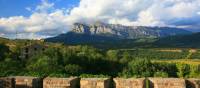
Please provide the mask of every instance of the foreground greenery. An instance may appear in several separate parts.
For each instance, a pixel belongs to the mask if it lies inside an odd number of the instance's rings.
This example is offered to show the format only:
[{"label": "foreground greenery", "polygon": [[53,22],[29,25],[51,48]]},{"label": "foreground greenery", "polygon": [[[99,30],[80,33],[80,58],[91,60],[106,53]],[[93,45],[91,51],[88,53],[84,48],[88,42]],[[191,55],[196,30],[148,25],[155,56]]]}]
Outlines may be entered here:
[{"label": "foreground greenery", "polygon": [[[183,78],[191,77],[200,78],[200,64],[198,63],[192,64],[194,63],[183,63],[178,61],[178,59],[182,59],[192,61],[194,57],[196,61],[200,58],[199,51],[191,54],[188,49],[184,49],[172,51],[168,50],[163,52],[163,49],[148,49],[114,50],[102,50],[87,46],[67,46],[60,44],[51,44],[45,43],[49,46],[45,51],[37,54],[32,57],[27,59],[23,59],[19,57],[20,53],[21,46],[26,43],[23,41],[16,43],[0,43],[0,76],[35,76],[44,77],[48,76],[53,77],[67,77],[71,76],[90,77],[149,77],[185,77]],[[177,61],[171,62],[165,62],[170,60],[168,59],[177,59]]]}]

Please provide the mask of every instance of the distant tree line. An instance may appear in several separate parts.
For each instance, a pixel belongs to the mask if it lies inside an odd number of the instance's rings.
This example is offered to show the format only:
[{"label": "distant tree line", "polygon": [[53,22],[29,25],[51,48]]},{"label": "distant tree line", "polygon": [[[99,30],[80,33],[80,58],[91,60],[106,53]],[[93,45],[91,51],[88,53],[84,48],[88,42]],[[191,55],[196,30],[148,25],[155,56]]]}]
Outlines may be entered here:
[{"label": "distant tree line", "polygon": [[88,46],[67,46],[60,44],[57,45],[53,44],[49,44],[49,47],[45,51],[26,59],[19,58],[20,52],[20,48],[16,46],[15,50],[10,50],[10,48],[4,44],[0,44],[0,76],[17,76],[15,75],[22,76],[35,76],[44,77],[48,76],[61,77],[75,76],[88,77],[108,77],[106,76],[113,77],[170,77],[200,77],[200,65],[195,65],[175,63],[165,63],[151,62],[152,59],[168,59],[181,58],[185,57],[188,52],[181,52],[183,53],[175,52],[154,52],[151,50],[122,51],[118,50],[102,50],[98,49]]}]

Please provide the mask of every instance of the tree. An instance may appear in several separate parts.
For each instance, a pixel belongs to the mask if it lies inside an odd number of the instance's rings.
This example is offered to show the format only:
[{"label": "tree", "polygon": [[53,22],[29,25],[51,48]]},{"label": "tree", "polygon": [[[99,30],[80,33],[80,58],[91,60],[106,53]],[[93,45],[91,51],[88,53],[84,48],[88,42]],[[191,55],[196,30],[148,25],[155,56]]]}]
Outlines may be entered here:
[{"label": "tree", "polygon": [[66,74],[67,73],[73,75],[77,75],[81,74],[82,70],[82,69],[79,65],[71,64],[67,64],[65,67]]},{"label": "tree", "polygon": [[131,61],[132,58],[129,52],[127,51],[126,50],[123,54],[123,55],[119,62],[122,63],[126,64],[130,61]]},{"label": "tree", "polygon": [[154,77],[166,77],[164,78],[168,77],[168,73],[160,71],[154,73]]},{"label": "tree", "polygon": [[43,53],[37,55],[28,60],[27,65],[27,67],[26,67],[28,71],[32,72],[36,72],[41,73],[48,75],[48,74],[55,73],[55,72],[58,73],[60,72],[61,74],[64,70],[64,67],[60,64],[60,60],[62,60],[62,58],[59,58],[63,56],[60,56],[59,51],[58,52],[55,48],[55,51],[53,48],[49,48],[51,49],[48,49]]},{"label": "tree", "polygon": [[12,58],[6,58],[5,60],[0,62],[0,69],[1,67],[0,72],[0,76],[4,76],[15,75],[20,72],[23,71],[22,65],[21,65],[19,61],[11,59]]},{"label": "tree", "polygon": [[152,76],[153,72],[153,67],[152,69],[153,66],[149,59],[137,58],[136,58],[133,60],[129,63],[128,62],[128,66],[125,70],[125,71],[122,72],[122,75],[126,76],[127,75],[133,77],[147,77]]},{"label": "tree", "polygon": [[187,64],[178,63],[176,64],[178,71],[177,73],[178,77],[182,77],[180,78],[184,77],[189,76],[190,70],[190,66]]},{"label": "tree", "polygon": [[200,78],[200,65],[199,64],[197,65],[190,65],[190,73],[189,77],[192,78]]},{"label": "tree", "polygon": [[7,56],[8,58],[9,51],[10,53],[9,47],[3,44],[0,44],[0,61],[4,60]]},{"label": "tree", "polygon": [[120,53],[116,50],[108,50],[106,54],[108,59],[112,61],[118,61],[118,53]]}]

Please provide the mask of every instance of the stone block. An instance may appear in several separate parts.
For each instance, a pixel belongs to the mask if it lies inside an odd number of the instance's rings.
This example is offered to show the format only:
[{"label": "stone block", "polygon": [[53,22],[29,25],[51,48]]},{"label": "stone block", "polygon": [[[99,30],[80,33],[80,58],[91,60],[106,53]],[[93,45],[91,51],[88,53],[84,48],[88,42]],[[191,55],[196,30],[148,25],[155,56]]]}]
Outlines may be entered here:
[{"label": "stone block", "polygon": [[40,78],[34,77],[19,76],[18,76],[14,77],[15,79],[15,88],[42,88],[42,80]]},{"label": "stone block", "polygon": [[111,86],[111,80],[108,78],[82,78],[80,82],[80,88],[110,88]]},{"label": "stone block", "polygon": [[14,78],[13,78],[4,77],[0,78],[0,88],[14,88],[15,84]]},{"label": "stone block", "polygon": [[178,78],[149,78],[150,81],[152,85],[150,86],[153,88],[186,88],[186,84],[184,79]]},{"label": "stone block", "polygon": [[114,81],[115,88],[144,88],[145,86],[145,79],[143,78],[136,79],[132,78],[124,79],[126,78],[115,78]]},{"label": "stone block", "polygon": [[186,80],[187,88],[200,88],[200,79],[191,78]]},{"label": "stone block", "polygon": [[80,86],[80,79],[78,78],[45,78],[43,81],[43,88],[79,88]]}]

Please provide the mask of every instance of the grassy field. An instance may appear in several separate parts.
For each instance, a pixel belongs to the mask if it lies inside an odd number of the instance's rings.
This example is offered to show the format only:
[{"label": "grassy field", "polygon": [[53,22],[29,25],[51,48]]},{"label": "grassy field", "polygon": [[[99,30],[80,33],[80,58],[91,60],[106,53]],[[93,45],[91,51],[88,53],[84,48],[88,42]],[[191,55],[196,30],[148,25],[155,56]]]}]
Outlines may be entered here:
[{"label": "grassy field", "polygon": [[152,60],[152,62],[158,62],[163,63],[161,62],[166,63],[177,63],[190,64],[195,65],[200,64],[200,59],[178,59],[174,60]]}]

